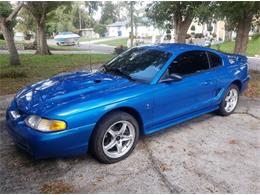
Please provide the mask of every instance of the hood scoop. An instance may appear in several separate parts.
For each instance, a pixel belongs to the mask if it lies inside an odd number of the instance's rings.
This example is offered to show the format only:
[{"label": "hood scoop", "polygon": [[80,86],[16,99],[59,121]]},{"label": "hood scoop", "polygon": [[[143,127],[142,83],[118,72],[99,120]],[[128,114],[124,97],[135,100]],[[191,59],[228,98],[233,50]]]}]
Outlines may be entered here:
[{"label": "hood scoop", "polygon": [[97,79],[93,81],[95,82],[93,83],[101,83],[103,81],[99,79]]}]

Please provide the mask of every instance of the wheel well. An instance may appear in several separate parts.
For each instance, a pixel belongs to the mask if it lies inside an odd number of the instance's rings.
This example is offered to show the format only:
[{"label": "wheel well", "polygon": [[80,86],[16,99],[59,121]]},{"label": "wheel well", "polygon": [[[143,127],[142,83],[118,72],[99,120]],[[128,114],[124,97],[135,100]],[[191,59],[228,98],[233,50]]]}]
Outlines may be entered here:
[{"label": "wheel well", "polygon": [[134,117],[138,123],[140,131],[140,134],[143,134],[144,132],[143,121],[138,111],[133,108],[129,107],[121,107],[114,109],[106,113],[99,119],[97,123],[100,121],[106,116],[116,111],[122,111],[127,113]]},{"label": "wheel well", "polygon": [[242,86],[242,82],[240,80],[236,80],[231,83],[235,85],[239,88],[239,91],[241,91]]}]

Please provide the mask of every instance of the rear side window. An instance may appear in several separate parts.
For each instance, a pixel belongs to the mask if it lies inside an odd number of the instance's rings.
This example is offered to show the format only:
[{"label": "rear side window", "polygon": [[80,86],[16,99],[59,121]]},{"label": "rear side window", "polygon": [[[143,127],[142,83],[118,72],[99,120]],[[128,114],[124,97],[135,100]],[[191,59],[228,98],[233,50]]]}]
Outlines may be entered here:
[{"label": "rear side window", "polygon": [[209,52],[208,53],[208,54],[210,62],[211,68],[218,67],[218,66],[222,66],[222,61],[220,57],[216,54]]},{"label": "rear side window", "polygon": [[171,74],[175,73],[176,74],[182,75],[186,75],[194,73],[200,71],[209,69],[209,64],[207,56],[205,52],[203,51],[188,51],[190,52],[185,52],[179,55],[173,62],[169,68],[169,73]]}]

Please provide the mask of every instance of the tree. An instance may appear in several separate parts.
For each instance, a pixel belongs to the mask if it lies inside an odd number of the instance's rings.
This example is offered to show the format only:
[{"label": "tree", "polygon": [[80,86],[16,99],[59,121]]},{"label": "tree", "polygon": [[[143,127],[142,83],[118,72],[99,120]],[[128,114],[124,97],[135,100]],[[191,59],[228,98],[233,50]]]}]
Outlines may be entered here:
[{"label": "tree", "polygon": [[116,22],[119,16],[118,17],[117,10],[117,6],[115,5],[110,1],[104,1],[106,2],[102,5],[102,9],[100,21],[101,24],[110,24]]},{"label": "tree", "polygon": [[85,1],[85,6],[88,10],[88,14],[91,15],[98,10],[98,8],[100,4],[100,2],[96,1]]},{"label": "tree", "polygon": [[104,36],[105,33],[107,32],[106,25],[104,25],[99,23],[95,25],[94,28],[94,32],[98,33],[101,37]]},{"label": "tree", "polygon": [[249,32],[252,26],[252,22],[255,17],[256,19],[258,15],[259,17],[260,11],[260,2],[250,1],[235,2],[229,1],[231,2],[221,2],[217,3],[217,9],[216,14],[226,20],[227,23],[229,28],[236,31],[236,35],[234,52],[237,53],[245,54],[247,48],[248,38]]},{"label": "tree", "polygon": [[46,20],[46,34],[50,35],[49,36],[54,34],[58,32],[68,31],[77,32],[77,27],[73,24],[74,14],[75,14],[74,7],[71,5],[61,5],[56,9],[50,12]]},{"label": "tree", "polygon": [[12,9],[12,7],[10,3],[6,2],[0,2],[0,29],[2,30],[8,49],[10,57],[10,65],[20,65],[19,55],[15,46],[13,35],[13,28],[15,23],[14,19],[15,19],[18,13],[21,9],[23,5],[23,3],[18,4],[18,6],[14,9]]},{"label": "tree", "polygon": [[36,39],[37,45],[36,50],[36,54],[47,55],[51,54],[47,44],[46,33],[46,28],[45,30],[46,24],[47,14],[54,10],[59,6],[66,3],[68,4],[69,2],[54,2],[33,1],[29,1],[31,2],[27,2],[25,6],[29,10],[33,17],[36,23],[36,35],[37,41]]},{"label": "tree", "polygon": [[155,2],[148,6],[147,10],[147,15],[154,23],[157,27],[161,28],[165,28],[171,24],[175,31],[175,41],[178,43],[185,43],[185,38],[188,30],[191,24],[193,19],[197,19],[200,23],[205,22],[211,19],[213,15],[212,16],[212,11],[213,7],[211,6],[211,2],[206,2],[196,1],[192,2],[186,1],[181,2],[179,1],[161,1],[159,2]]},{"label": "tree", "polygon": [[19,13],[17,19],[17,24],[15,28],[17,31],[22,32],[23,32],[26,38],[31,38],[32,34],[36,32],[35,23],[32,17],[31,16],[29,11],[24,7],[23,7]]}]

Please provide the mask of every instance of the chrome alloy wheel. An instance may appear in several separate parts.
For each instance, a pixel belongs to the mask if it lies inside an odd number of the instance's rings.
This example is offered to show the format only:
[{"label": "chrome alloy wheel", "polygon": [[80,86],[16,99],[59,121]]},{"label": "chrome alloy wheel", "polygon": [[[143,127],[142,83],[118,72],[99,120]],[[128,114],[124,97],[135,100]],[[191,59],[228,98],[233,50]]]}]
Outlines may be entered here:
[{"label": "chrome alloy wheel", "polygon": [[130,122],[126,121],[117,121],[117,122],[113,124],[109,127],[104,135],[102,146],[104,152],[108,157],[113,158],[119,158],[127,153],[131,148],[135,140],[135,128]]},{"label": "chrome alloy wheel", "polygon": [[238,91],[235,89],[231,89],[228,94],[225,98],[225,108],[224,108],[227,113],[229,113],[233,111],[237,104],[238,100]]}]

